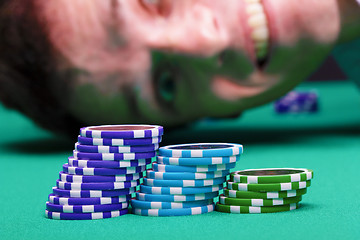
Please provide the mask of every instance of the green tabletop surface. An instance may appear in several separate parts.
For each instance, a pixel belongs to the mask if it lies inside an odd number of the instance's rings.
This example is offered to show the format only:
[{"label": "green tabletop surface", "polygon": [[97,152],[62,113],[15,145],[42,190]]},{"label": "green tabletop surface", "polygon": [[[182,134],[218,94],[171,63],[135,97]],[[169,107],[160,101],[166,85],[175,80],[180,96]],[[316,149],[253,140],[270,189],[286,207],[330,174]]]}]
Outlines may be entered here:
[{"label": "green tabletop surface", "polygon": [[192,124],[186,128],[171,131],[165,129],[162,145],[178,143],[205,142],[221,142],[240,143],[244,145],[244,154],[233,171],[243,169],[285,167],[314,169],[314,178],[308,192],[303,198],[300,209],[288,212],[261,214],[231,214],[216,212],[200,215],[180,217],[145,217],[130,214],[112,219],[77,221],[64,221],[47,219],[44,215],[45,203],[58,177],[58,173],[71,154],[78,133],[74,132],[73,140],[66,140],[34,125],[32,121],[15,111],[0,106],[0,239],[77,239],[173,239],[356,239],[360,239],[360,92],[351,81],[327,82],[305,83],[297,88],[301,90],[315,89],[319,92],[320,110],[317,114],[285,115],[276,115],[271,104],[247,111],[240,118],[219,120],[208,119]]}]

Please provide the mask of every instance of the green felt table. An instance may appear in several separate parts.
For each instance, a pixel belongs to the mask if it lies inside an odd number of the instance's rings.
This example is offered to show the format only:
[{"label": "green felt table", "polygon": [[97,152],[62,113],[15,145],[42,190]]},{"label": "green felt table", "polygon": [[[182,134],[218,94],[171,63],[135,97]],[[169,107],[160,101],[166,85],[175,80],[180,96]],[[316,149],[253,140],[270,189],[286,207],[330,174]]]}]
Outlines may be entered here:
[{"label": "green felt table", "polygon": [[0,105],[0,239],[181,239],[360,239],[360,173],[360,93],[353,83],[345,81],[341,82],[307,83],[301,85],[300,89],[316,88],[320,96],[320,110],[318,114],[293,116],[288,115],[280,116],[275,114],[271,104],[250,110],[239,119],[217,120],[208,120],[195,123],[185,129],[179,129],[165,133],[163,144],[195,142],[235,142],[244,144],[244,153],[235,170],[253,168],[276,167],[292,167],[309,168],[314,170],[314,178],[308,192],[304,197],[300,209],[294,211],[269,214],[230,214],[215,212],[202,215],[179,217],[144,217],[130,214],[112,219],[85,221],[65,221],[51,220],[44,217],[45,203],[62,167],[72,153],[77,134],[74,131],[74,139],[69,141],[61,138],[37,127],[27,118],[16,112]]}]

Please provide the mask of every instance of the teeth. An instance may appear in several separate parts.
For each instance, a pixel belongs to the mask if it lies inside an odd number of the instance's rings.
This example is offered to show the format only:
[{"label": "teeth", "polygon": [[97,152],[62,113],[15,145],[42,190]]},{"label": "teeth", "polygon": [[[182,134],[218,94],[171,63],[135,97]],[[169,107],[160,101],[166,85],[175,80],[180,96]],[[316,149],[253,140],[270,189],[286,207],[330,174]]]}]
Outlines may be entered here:
[{"label": "teeth", "polygon": [[250,27],[255,28],[263,26],[267,27],[266,26],[267,24],[267,20],[265,15],[263,14],[257,14],[250,16],[248,20],[248,25],[249,23]]},{"label": "teeth", "polygon": [[257,59],[262,60],[260,59],[264,59],[267,55],[267,47],[263,47],[261,48],[256,48],[256,53]]},{"label": "teeth", "polygon": [[247,12],[249,16],[256,14],[259,14],[264,13],[263,6],[259,3],[251,3],[253,4],[249,3],[251,4],[247,4],[246,11]]},{"label": "teeth", "polygon": [[263,41],[263,42],[260,41],[255,43],[255,48],[258,49],[263,48],[267,48],[268,46],[268,42],[267,41]]},{"label": "teeth", "polygon": [[255,42],[255,44],[259,41],[264,41],[269,39],[269,33],[267,28],[263,26],[262,27],[256,28],[253,30],[252,34],[252,38]]},{"label": "teeth", "polygon": [[259,42],[255,43],[255,47],[257,58],[260,59],[265,58],[267,53],[268,46],[268,42],[264,41],[265,42]]},{"label": "teeth", "polygon": [[267,51],[268,50],[269,32],[267,20],[263,6],[261,3],[261,0],[245,0],[246,4],[246,11],[248,15],[248,24],[252,30],[251,37],[254,43],[255,48],[257,57],[261,59],[262,58],[266,57]]}]

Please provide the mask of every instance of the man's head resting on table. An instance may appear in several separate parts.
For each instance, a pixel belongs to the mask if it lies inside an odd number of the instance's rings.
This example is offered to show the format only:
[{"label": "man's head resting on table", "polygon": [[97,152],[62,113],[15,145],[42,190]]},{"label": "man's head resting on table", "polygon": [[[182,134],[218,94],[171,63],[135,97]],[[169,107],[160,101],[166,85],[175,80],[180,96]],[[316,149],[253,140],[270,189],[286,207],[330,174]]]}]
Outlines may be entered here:
[{"label": "man's head resting on table", "polygon": [[73,134],[79,126],[112,123],[156,123],[170,127],[180,125],[204,117],[226,117],[238,115],[245,110],[271,101],[281,96],[293,88],[317,68],[336,43],[356,38],[359,34],[360,8],[355,0],[228,0],[224,1],[210,0],[136,0],[132,1],[116,0],[59,0],[55,1],[37,0],[4,0],[0,5],[0,67],[0,99],[8,106],[19,110],[42,126],[54,131]]}]

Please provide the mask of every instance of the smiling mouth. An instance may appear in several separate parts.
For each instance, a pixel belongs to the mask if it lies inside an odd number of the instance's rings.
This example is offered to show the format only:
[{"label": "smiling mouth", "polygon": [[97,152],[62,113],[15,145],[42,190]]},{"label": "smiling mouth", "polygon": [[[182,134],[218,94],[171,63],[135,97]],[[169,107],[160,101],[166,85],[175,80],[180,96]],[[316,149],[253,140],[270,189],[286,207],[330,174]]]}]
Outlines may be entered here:
[{"label": "smiling mouth", "polygon": [[269,76],[262,73],[264,68],[269,59],[270,36],[269,23],[264,6],[263,0],[244,0],[245,6],[245,11],[247,19],[248,34],[250,54],[255,61],[254,63],[257,67],[255,71],[249,76],[246,84],[243,80],[241,83],[233,79],[222,76],[214,76],[212,88],[215,94],[222,99],[230,101],[236,101],[242,98],[246,98],[254,96],[266,90],[269,86],[274,85],[277,81],[277,76]]},{"label": "smiling mouth", "polygon": [[269,46],[270,38],[270,34],[269,30],[267,17],[265,11],[265,9],[263,5],[262,0],[244,0],[245,4],[246,12],[248,18],[247,23],[250,29],[250,36],[253,47],[259,67],[262,67],[265,63],[267,58]]}]

